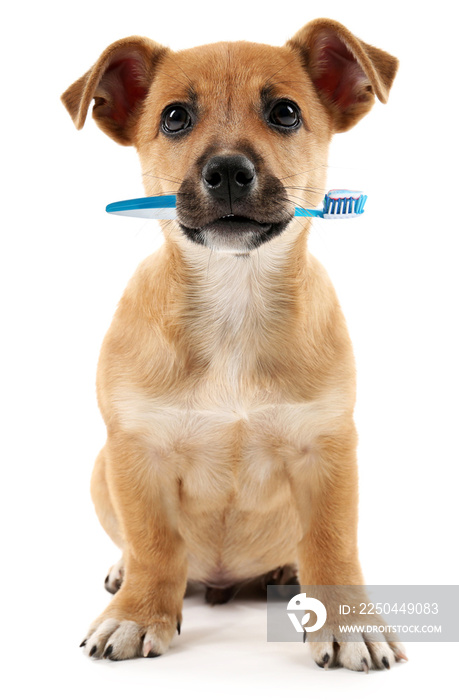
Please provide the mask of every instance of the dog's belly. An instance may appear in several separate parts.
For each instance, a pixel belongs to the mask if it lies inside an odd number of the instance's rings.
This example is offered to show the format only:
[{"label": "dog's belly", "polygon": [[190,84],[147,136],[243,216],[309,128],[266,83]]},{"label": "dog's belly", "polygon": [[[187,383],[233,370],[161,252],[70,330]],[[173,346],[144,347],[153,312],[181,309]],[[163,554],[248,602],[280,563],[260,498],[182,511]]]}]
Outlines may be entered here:
[{"label": "dog's belly", "polygon": [[172,406],[131,391],[118,400],[117,411],[119,421],[123,429],[140,435],[150,455],[149,466],[152,478],[161,482],[167,493],[178,492],[179,504],[178,526],[187,546],[189,561],[189,578],[215,586],[223,586],[260,575],[278,566],[296,561],[296,547],[303,534],[304,514],[301,523],[291,485],[300,472],[306,488],[309,474],[315,467],[314,444],[317,437],[336,428],[337,420],[343,411],[343,402],[335,395],[304,403],[271,403],[259,400],[245,403],[228,401],[230,408],[216,404],[209,409]]},{"label": "dog's belly", "polygon": [[[195,452],[194,457],[182,473],[180,495],[180,529],[187,545],[189,560],[189,578],[201,581],[213,586],[224,586],[262,574],[280,565],[296,560],[296,546],[301,537],[301,527],[290,485],[287,468],[282,455],[282,444],[271,435],[261,435],[255,420],[236,418],[223,428],[214,424],[207,447]],[[308,458],[305,451],[301,456],[306,466]]]},{"label": "dog's belly", "polygon": [[187,546],[189,567],[188,578],[213,587],[228,587],[235,583],[256,577],[287,563],[294,563],[297,559],[296,547],[301,537],[300,521],[290,498],[278,499],[279,506],[266,513],[258,512],[256,508],[252,512],[242,511],[235,498],[223,511],[201,512],[198,521],[193,514],[184,508],[181,519],[181,530]]}]

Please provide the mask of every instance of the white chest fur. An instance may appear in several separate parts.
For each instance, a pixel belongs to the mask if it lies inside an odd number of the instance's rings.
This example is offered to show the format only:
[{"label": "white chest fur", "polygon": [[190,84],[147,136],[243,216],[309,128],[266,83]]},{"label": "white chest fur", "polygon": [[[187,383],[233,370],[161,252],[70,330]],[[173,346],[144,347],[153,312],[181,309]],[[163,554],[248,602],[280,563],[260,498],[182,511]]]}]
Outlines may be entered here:
[{"label": "white chest fur", "polygon": [[[279,461],[288,462],[309,458],[314,439],[325,431],[330,431],[347,406],[345,398],[336,390],[311,401],[293,402],[279,391],[258,387],[255,381],[246,382],[241,378],[254,375],[259,348],[269,352],[269,329],[273,313],[280,305],[276,294],[276,284],[290,244],[288,238],[282,241],[276,240],[249,256],[221,255],[195,245],[186,249],[187,262],[195,272],[195,283],[190,291],[190,308],[194,310],[185,320],[191,343],[208,361],[205,375],[193,385],[193,390],[174,390],[173,395],[159,396],[132,386],[119,387],[114,400],[116,413],[122,429],[144,436],[152,451],[152,468],[161,472],[166,462],[174,463],[190,494],[227,493],[224,482],[233,482],[236,471],[240,482],[246,477],[252,484],[264,482],[270,473],[278,468]],[[196,482],[190,477],[196,464]]]}]

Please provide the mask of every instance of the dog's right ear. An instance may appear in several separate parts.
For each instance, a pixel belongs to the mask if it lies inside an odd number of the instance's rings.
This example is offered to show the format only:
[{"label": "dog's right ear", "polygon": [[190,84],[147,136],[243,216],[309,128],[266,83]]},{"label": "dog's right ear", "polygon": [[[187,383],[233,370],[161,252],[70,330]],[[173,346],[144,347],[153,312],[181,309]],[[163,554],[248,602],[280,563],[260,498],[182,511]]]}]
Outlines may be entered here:
[{"label": "dog's right ear", "polygon": [[168,49],[146,38],[133,36],[114,42],[104,51],[94,66],[63,93],[61,99],[79,130],[83,127],[91,100],[94,98],[93,116],[100,128],[113,139],[123,145],[133,145],[135,129],[142,104],[149,90],[154,74],[155,68]]}]

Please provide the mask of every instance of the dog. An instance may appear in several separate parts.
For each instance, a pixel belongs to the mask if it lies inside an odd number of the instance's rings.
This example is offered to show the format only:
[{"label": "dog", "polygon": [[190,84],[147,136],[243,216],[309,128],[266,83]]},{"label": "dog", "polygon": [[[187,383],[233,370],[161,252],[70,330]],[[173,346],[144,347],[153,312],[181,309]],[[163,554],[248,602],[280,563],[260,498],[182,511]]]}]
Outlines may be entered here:
[{"label": "dog", "polygon": [[[91,100],[96,124],[117,143],[138,149],[146,195],[177,194],[177,219],[161,222],[165,243],[140,265],[123,295],[102,346],[97,377],[98,403],[107,428],[107,442],[96,460],[90,489],[100,523],[124,555],[108,574],[105,586],[116,595],[92,625],[82,645],[89,656],[115,660],[163,655],[182,622],[182,603],[187,581],[204,582],[208,602],[227,601],[242,583],[265,576],[264,581],[299,581],[302,585],[363,584],[357,548],[357,440],[354,422],[355,370],[352,348],[341,309],[326,271],[306,249],[311,220],[294,218],[295,205],[317,206],[325,191],[327,152],[333,134],[351,129],[379,100],[385,104],[399,64],[396,58],[364,42],[335,20],[319,19],[306,24],[282,48],[245,42],[223,42],[175,52],[149,39],[134,35],[111,44],[87,73],[69,87],[61,97],[78,130],[83,127]],[[322,667],[337,665],[357,671],[388,667],[404,656],[403,647],[390,639],[371,640],[331,634],[310,644],[315,662]]]}]

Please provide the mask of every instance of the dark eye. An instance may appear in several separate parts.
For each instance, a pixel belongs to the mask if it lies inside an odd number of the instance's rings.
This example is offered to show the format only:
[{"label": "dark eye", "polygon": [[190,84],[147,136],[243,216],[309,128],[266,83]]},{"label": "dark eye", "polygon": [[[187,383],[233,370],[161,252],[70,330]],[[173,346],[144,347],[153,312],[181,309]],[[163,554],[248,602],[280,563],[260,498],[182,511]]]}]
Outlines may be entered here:
[{"label": "dark eye", "polygon": [[176,133],[185,129],[191,124],[191,118],[187,110],[181,106],[173,106],[166,109],[162,117],[162,128],[167,133]]},{"label": "dark eye", "polygon": [[297,127],[300,123],[300,112],[298,107],[293,103],[286,101],[279,101],[272,109],[269,115],[269,120],[273,125],[288,128],[292,128]]}]

